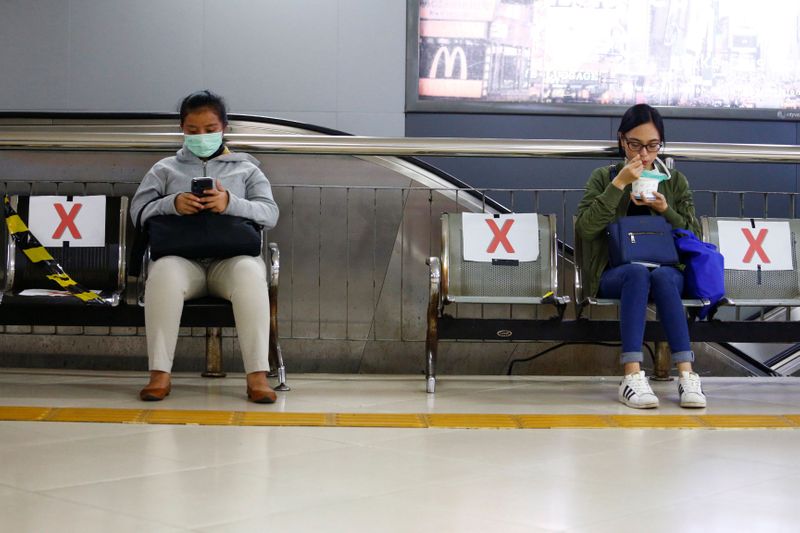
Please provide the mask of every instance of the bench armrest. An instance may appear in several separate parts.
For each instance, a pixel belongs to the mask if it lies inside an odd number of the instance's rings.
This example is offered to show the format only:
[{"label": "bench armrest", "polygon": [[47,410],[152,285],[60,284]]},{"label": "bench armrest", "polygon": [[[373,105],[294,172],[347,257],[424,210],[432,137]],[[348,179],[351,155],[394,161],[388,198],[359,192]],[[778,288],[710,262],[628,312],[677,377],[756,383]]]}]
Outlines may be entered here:
[{"label": "bench armrest", "polygon": [[280,261],[280,252],[277,243],[271,242],[268,245],[269,275],[268,283],[270,287],[277,287],[279,283]]},{"label": "bench armrest", "polygon": [[428,311],[428,315],[429,319],[441,314],[443,308],[443,304],[441,288],[441,268],[440,259],[437,257],[429,257],[426,261],[430,268],[430,287]]}]

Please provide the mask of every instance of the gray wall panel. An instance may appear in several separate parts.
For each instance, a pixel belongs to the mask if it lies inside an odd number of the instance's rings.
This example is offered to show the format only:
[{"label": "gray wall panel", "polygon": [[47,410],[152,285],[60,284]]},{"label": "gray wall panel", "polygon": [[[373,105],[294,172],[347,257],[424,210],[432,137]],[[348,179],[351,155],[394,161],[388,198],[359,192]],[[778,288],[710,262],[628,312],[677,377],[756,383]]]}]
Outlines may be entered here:
[{"label": "gray wall panel", "polygon": [[337,3],[326,0],[294,0],[290,2],[275,0],[206,0],[205,53],[204,71],[206,83],[228,96],[233,109],[259,109],[314,112],[336,109],[337,77],[337,25],[329,23],[337,18]]},{"label": "gray wall panel", "polygon": [[69,62],[68,57],[69,27],[68,3],[58,0],[33,2],[20,2],[18,8],[8,1],[0,1],[0,109],[8,107],[33,110],[63,108],[68,105],[67,91]]},{"label": "gray wall panel", "polygon": [[371,113],[349,112],[342,112],[337,114],[337,129],[347,132],[356,132],[360,135],[377,136],[385,136],[389,137],[398,136],[398,132],[404,131],[405,127],[405,116],[403,112],[389,113]]},{"label": "gray wall panel", "polygon": [[374,0],[367,2],[360,0],[339,0],[339,23],[338,92],[339,110],[345,112],[361,112],[384,113],[391,110],[403,110],[405,98],[405,24],[396,24],[400,20],[405,21],[405,3],[397,0]]},{"label": "gray wall panel", "polygon": [[173,111],[186,93],[206,87],[225,95],[233,112],[259,114],[296,120],[362,135],[404,136],[405,3],[398,0],[139,0],[0,0],[0,111]]},{"label": "gray wall panel", "polygon": [[69,0],[69,109],[121,111],[136,110],[174,110],[181,96],[203,85],[203,13],[192,0],[173,0],[169,2],[146,0],[131,2],[124,0]]}]

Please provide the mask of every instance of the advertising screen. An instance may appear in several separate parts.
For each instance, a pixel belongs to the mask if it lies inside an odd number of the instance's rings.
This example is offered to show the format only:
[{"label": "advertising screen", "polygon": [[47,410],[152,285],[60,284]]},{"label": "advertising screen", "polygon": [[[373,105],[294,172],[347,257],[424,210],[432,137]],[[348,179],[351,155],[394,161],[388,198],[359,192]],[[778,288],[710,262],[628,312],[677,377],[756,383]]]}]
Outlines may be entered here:
[{"label": "advertising screen", "polygon": [[800,2],[793,0],[540,0],[411,0],[416,27],[409,30],[409,52],[413,51],[408,110],[465,110],[597,113],[642,102],[661,107],[674,116],[733,116],[745,118],[800,119]]}]

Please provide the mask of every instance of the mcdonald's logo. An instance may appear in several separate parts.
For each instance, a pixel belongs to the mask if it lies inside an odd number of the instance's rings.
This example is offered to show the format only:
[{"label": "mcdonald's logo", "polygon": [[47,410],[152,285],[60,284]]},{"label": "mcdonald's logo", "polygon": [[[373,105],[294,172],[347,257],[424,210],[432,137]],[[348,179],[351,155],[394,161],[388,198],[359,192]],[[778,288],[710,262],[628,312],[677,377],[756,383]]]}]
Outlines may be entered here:
[{"label": "mcdonald's logo", "polygon": [[453,78],[457,58],[459,61],[459,74],[458,78],[462,80],[466,80],[468,76],[466,54],[463,48],[460,46],[455,47],[452,52],[447,46],[441,46],[434,55],[429,72],[429,78],[437,78],[437,73],[440,59],[444,57],[445,66],[444,73],[444,78]]}]

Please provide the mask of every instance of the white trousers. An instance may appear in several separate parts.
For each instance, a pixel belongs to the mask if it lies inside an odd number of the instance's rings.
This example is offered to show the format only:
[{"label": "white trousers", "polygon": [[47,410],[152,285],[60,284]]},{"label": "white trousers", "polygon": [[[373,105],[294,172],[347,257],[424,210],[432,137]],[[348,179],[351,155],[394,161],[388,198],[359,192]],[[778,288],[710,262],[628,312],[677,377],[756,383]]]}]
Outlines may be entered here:
[{"label": "white trousers", "polygon": [[207,264],[175,256],[167,256],[150,263],[145,290],[145,321],[148,353],[150,370],[171,372],[184,300],[210,295],[231,301],[246,373],[269,370],[268,356],[269,342],[269,299],[265,265],[261,257],[241,256],[213,261]]}]

